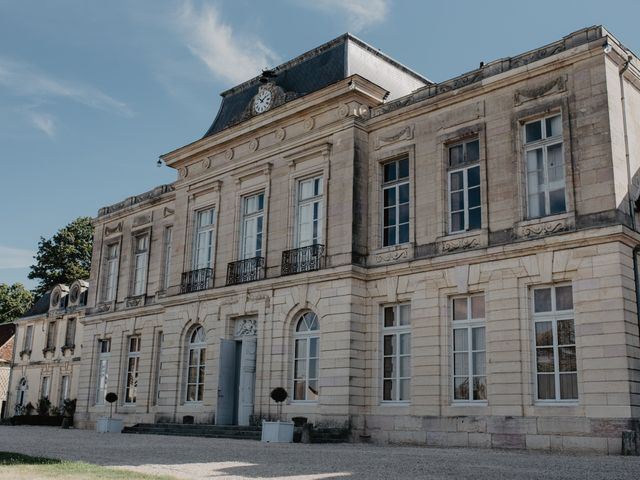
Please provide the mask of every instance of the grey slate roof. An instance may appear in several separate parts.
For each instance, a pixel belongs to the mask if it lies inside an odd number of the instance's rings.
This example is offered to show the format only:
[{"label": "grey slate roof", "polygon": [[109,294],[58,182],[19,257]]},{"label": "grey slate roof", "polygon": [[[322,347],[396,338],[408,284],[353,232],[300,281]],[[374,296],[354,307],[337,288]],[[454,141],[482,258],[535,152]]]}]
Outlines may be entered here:
[{"label": "grey slate roof", "polygon": [[[295,93],[297,97],[317,91],[355,74],[359,74],[390,91],[392,98],[409,93],[413,90],[432,83],[426,78],[416,73],[350,34],[345,34],[333,40],[299,56],[273,69],[276,76],[274,82],[286,92]],[[212,135],[240,122],[242,114],[251,100],[256,95],[261,84],[259,76],[222,93],[223,100],[217,115],[204,137]],[[380,70],[380,66],[394,71],[394,75],[375,74]]]},{"label": "grey slate roof", "polygon": [[35,302],[32,306],[23,316],[23,318],[41,314],[47,313],[49,309],[50,301],[51,290],[49,290]]}]

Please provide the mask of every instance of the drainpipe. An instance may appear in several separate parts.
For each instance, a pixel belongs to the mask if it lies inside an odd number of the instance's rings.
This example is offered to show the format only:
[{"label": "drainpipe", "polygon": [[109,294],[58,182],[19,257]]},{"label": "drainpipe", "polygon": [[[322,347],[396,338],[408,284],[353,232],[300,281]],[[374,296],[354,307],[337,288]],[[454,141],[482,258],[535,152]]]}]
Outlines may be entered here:
[{"label": "drainpipe", "polygon": [[636,231],[635,212],[635,207],[632,195],[632,181],[630,161],[630,155],[628,139],[628,132],[626,106],[624,82],[624,74],[629,68],[632,57],[629,53],[626,61],[619,70],[619,77],[621,97],[620,96],[622,110],[623,130],[624,135],[625,155],[628,180],[628,193],[629,211],[631,219],[631,225],[633,230]]}]

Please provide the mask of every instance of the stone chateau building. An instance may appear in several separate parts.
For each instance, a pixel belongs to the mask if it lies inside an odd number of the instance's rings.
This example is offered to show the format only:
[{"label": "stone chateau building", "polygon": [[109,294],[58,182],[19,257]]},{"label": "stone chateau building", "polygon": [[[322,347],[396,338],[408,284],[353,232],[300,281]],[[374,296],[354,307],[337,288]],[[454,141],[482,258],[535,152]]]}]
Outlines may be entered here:
[{"label": "stone chateau building", "polygon": [[177,181],[100,210],[95,222],[95,239],[83,341],[76,422],[90,428],[108,409],[103,397],[109,390],[119,394],[115,413],[127,423],[152,422],[247,424],[277,414],[268,393],[280,385],[290,392],[282,413],[285,417],[304,416],[319,425],[350,425],[353,440],[564,450],[583,449],[620,453],[623,430],[637,430],[640,413],[640,364],[637,273],[640,146],[640,62],[600,26],[579,30],[553,43],[514,57],[499,59],[451,80],[435,84],[352,36],[344,35],[223,93],[220,110],[203,138],[160,157],[177,172]]}]

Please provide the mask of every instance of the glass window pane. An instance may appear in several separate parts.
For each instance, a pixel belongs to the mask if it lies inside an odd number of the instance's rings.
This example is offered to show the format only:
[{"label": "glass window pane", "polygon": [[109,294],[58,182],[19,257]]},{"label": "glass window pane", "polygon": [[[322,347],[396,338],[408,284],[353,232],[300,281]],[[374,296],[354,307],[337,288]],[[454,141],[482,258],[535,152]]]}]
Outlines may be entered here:
[{"label": "glass window pane", "polygon": [[458,352],[463,351],[467,351],[468,341],[467,342],[468,328],[461,328],[459,329],[454,329],[453,332],[454,341],[453,343],[454,351]]},{"label": "glass window pane", "polygon": [[543,171],[543,162],[542,164],[543,157],[542,148],[537,149],[528,151],[526,155],[527,157],[527,170],[529,173],[534,172]]},{"label": "glass window pane", "polygon": [[469,189],[467,194],[468,196],[468,208],[472,208],[480,206],[480,189],[479,187],[475,187],[470,189]]},{"label": "glass window pane", "polygon": [[555,288],[556,300],[556,310],[573,310],[572,287],[569,285],[566,286],[557,287]]},{"label": "glass window pane", "polygon": [[394,346],[395,335],[385,335],[383,341],[383,353],[385,356],[388,355],[392,355],[395,351],[395,344]]},{"label": "glass window pane", "polygon": [[383,225],[386,226],[396,225],[397,222],[396,217],[396,210],[395,206],[390,208],[386,208],[384,209],[383,218]]},{"label": "glass window pane", "polygon": [[318,377],[318,360],[316,359],[313,359],[309,360],[309,370],[308,372],[309,378],[313,379],[317,379]]},{"label": "glass window pane", "polygon": [[401,224],[408,223],[409,221],[409,214],[410,210],[409,208],[409,204],[403,204],[405,205],[400,205],[399,210],[399,223]]},{"label": "glass window pane", "polygon": [[399,337],[399,354],[404,355],[409,354],[410,352],[410,338],[411,338],[409,333],[405,333],[407,334],[400,334]]},{"label": "glass window pane", "polygon": [[469,400],[469,381],[468,376],[464,378],[454,378],[454,400]]},{"label": "glass window pane", "polygon": [[400,391],[399,392],[399,396],[398,400],[402,401],[411,399],[410,398],[410,380],[408,379],[403,379],[399,380]]},{"label": "glass window pane", "polygon": [[294,378],[299,379],[303,379],[307,378],[306,366],[306,360],[302,359],[304,360],[297,360],[293,363],[295,363],[294,368]]},{"label": "glass window pane", "polygon": [[384,380],[383,383],[383,400],[390,401],[390,400],[394,400],[393,395],[394,391],[393,386],[393,381],[391,380]]},{"label": "glass window pane", "polygon": [[560,399],[577,399],[578,397],[577,374],[573,373],[568,374],[560,374]]},{"label": "glass window pane", "polygon": [[399,203],[408,203],[409,201],[409,185],[410,184],[406,183],[405,184],[399,185],[398,189],[399,191]]},{"label": "glass window pane", "polygon": [[476,319],[480,319],[484,318],[485,314],[485,300],[483,295],[480,295],[471,297],[471,306],[472,312],[471,318]]},{"label": "glass window pane", "polygon": [[449,163],[450,167],[454,167],[459,165],[463,163],[463,144],[459,145],[453,146],[449,148]]},{"label": "glass window pane", "polygon": [[385,357],[383,363],[383,376],[384,378],[388,378],[395,377],[396,373],[394,369],[395,367],[395,363],[394,361],[395,357]]},{"label": "glass window pane", "polygon": [[486,375],[485,358],[485,352],[478,352],[473,354],[473,375]]},{"label": "glass window pane", "polygon": [[466,143],[466,161],[470,162],[479,161],[479,141],[477,140]]},{"label": "glass window pane", "polygon": [[542,139],[542,130],[541,121],[535,121],[537,122],[532,122],[525,125],[526,139],[526,143],[528,143]]},{"label": "glass window pane", "polygon": [[457,213],[453,213],[451,216],[451,231],[454,232],[462,231],[465,229],[464,220],[464,214],[463,212],[459,212]]},{"label": "glass window pane", "polygon": [[295,358],[306,358],[307,354],[306,347],[307,347],[307,343],[306,339],[297,339],[295,343]]},{"label": "glass window pane", "polygon": [[553,345],[553,341],[552,322],[535,322],[536,340],[536,346],[542,346]]},{"label": "glass window pane", "polygon": [[538,398],[542,400],[555,399],[555,376],[551,374],[537,374],[538,392]]},{"label": "glass window pane", "polygon": [[398,242],[401,243],[407,243],[409,240],[409,223],[406,223],[399,226],[399,235]]},{"label": "glass window pane", "polygon": [[457,298],[453,299],[453,320],[467,320],[467,297],[464,298]]},{"label": "glass window pane", "polygon": [[393,181],[397,179],[396,168],[396,162],[391,162],[384,165],[384,182],[386,182]]},{"label": "glass window pane", "polygon": [[407,178],[409,175],[409,160],[407,159],[403,159],[398,162],[398,177],[399,179],[403,178]]},{"label": "glass window pane", "polygon": [[319,342],[319,338],[315,337],[313,337],[309,339],[310,350],[309,354],[309,358],[318,358],[319,356],[319,347],[318,349]]},{"label": "glass window pane", "polygon": [[384,307],[384,326],[387,327],[391,327],[395,326],[395,307]]},{"label": "glass window pane", "polygon": [[194,401],[196,400],[195,396],[196,394],[196,390],[195,385],[188,385],[187,390],[187,401]]},{"label": "glass window pane", "polygon": [[481,185],[480,184],[480,168],[481,167],[478,166],[470,168],[467,171],[467,185],[469,188],[477,186]]},{"label": "glass window pane", "polygon": [[401,377],[410,377],[410,357],[408,356],[404,356],[399,358],[399,369],[398,376]]},{"label": "glass window pane", "polygon": [[394,245],[397,243],[396,238],[396,227],[389,227],[384,229],[384,246]]},{"label": "glass window pane", "polygon": [[575,345],[575,339],[574,324],[573,320],[570,319],[566,320],[557,320],[557,330],[558,328],[557,337],[558,345]]},{"label": "glass window pane", "polygon": [[547,147],[547,160],[548,176],[549,182],[555,182],[564,180],[564,161],[562,155],[562,144],[558,144]]},{"label": "glass window pane", "polygon": [[541,312],[547,312],[551,311],[551,288],[545,288],[543,289],[538,289],[534,290],[534,312],[538,313]]},{"label": "glass window pane", "polygon": [[393,187],[392,188],[388,188],[384,189],[383,195],[384,199],[384,207],[393,206],[396,204],[396,189],[397,188]]},{"label": "glass window pane", "polygon": [[549,192],[550,208],[549,213],[552,214],[562,213],[566,211],[565,194],[564,188],[557,190]]},{"label": "glass window pane", "polygon": [[294,381],[294,400],[305,400],[305,381]]},{"label": "glass window pane", "polygon": [[469,368],[468,362],[469,360],[468,353],[454,353],[454,375],[469,375]]},{"label": "glass window pane", "polygon": [[558,347],[559,367],[559,372],[574,372],[577,370],[576,363],[576,351],[575,347]]},{"label": "glass window pane", "polygon": [[459,191],[457,192],[453,192],[451,195],[451,210],[455,212],[464,209],[464,193],[463,191]]},{"label": "glass window pane", "polygon": [[553,117],[545,119],[546,127],[546,138],[559,135],[563,134],[562,133],[562,126],[561,117],[562,116],[558,115]]},{"label": "glass window pane", "polygon": [[479,208],[474,208],[469,211],[469,229],[472,230],[481,228],[481,209]]},{"label": "glass window pane", "polygon": [[317,197],[318,196],[323,194],[323,180],[320,176],[320,178],[316,178],[314,181],[314,193]]},{"label": "glass window pane", "polygon": [[450,174],[451,191],[461,190],[463,187],[463,171],[457,171]]},{"label": "glass window pane", "polygon": [[486,400],[486,376],[480,377],[473,377],[473,400]]},{"label": "glass window pane", "polygon": [[400,320],[399,324],[402,325],[409,325],[410,323],[410,306],[408,305],[401,305],[400,307],[399,305]]},{"label": "glass window pane", "polygon": [[537,372],[554,372],[554,353],[553,348],[537,348],[536,351],[537,360],[536,362],[537,368]]},{"label": "glass window pane", "polygon": [[481,350],[485,350],[485,327],[476,327],[472,329],[472,350],[476,351]]}]

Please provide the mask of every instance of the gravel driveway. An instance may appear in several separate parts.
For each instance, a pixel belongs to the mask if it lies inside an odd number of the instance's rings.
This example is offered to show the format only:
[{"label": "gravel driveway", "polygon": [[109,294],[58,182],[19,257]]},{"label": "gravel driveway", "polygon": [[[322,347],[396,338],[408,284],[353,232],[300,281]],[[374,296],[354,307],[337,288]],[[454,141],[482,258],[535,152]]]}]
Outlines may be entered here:
[{"label": "gravel driveway", "polygon": [[179,478],[252,480],[257,479],[389,479],[492,479],[608,479],[640,479],[640,457],[612,457],[592,455],[567,455],[495,450],[376,446],[357,444],[323,445],[268,444],[252,441],[127,434],[101,434],[85,430],[65,430],[50,427],[0,426],[0,451],[10,451],[39,456],[83,461],[108,466],[115,466],[143,472],[169,474]]}]

